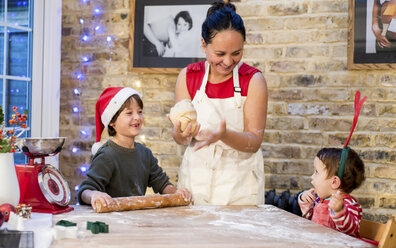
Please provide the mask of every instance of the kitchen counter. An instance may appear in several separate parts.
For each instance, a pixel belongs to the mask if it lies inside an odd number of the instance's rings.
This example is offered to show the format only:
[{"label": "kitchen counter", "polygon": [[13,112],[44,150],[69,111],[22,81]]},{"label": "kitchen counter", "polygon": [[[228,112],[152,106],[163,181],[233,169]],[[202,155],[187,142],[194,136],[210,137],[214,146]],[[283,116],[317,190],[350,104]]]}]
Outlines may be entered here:
[{"label": "kitchen counter", "polygon": [[[263,205],[259,206],[193,206],[104,213],[95,213],[90,206],[73,206],[75,210],[66,214],[53,215],[53,224],[62,219],[77,223],[78,229],[77,239],[71,239],[53,240],[51,247],[55,248],[68,247],[184,247],[211,247],[215,248],[224,247],[304,247],[372,247],[367,243],[300,217],[270,205]],[[109,233],[92,234],[86,227],[87,220],[92,222],[99,221],[104,222],[109,225]]]}]

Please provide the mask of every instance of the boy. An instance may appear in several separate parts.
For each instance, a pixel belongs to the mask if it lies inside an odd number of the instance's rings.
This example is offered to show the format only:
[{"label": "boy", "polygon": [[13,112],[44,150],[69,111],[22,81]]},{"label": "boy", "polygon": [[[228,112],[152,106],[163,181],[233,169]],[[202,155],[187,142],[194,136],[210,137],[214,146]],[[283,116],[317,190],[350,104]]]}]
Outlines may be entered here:
[{"label": "boy", "polygon": [[317,154],[314,160],[314,172],[311,178],[311,182],[314,187],[300,194],[298,200],[301,209],[304,217],[312,220],[317,223],[334,229],[355,237],[359,237],[359,228],[362,215],[362,208],[355,198],[349,194],[355,189],[359,187],[365,179],[364,172],[364,164],[355,151],[350,148],[345,163],[345,168],[343,171],[343,175],[339,176],[339,167],[342,153],[342,149],[338,148],[323,148]]},{"label": "boy", "polygon": [[[89,169],[87,173],[88,178],[81,183],[78,193],[78,201],[83,204],[91,204],[95,209],[95,201],[99,200],[105,205],[113,204],[113,197],[140,196],[144,195],[148,186],[152,187],[155,193],[168,194],[181,193],[187,200],[191,199],[191,194],[186,190],[178,189],[169,182],[169,178],[158,165],[158,161],[153,155],[150,149],[146,148],[141,144],[135,142],[135,138],[140,132],[143,122],[143,103],[141,99],[140,93],[131,88],[115,87],[111,87],[104,90],[100,96],[96,104],[96,142],[92,148],[94,155]],[[108,130],[108,133],[111,138],[104,143],[101,142],[101,135],[103,130]]]}]

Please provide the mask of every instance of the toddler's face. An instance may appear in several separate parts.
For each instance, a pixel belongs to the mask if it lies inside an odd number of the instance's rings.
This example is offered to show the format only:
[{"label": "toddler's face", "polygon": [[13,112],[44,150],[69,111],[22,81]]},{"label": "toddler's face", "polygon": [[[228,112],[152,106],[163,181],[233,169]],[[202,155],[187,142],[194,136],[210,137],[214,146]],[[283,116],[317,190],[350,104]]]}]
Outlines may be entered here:
[{"label": "toddler's face", "polygon": [[327,178],[327,174],[328,174],[324,163],[317,157],[315,157],[314,162],[314,172],[312,176],[311,177],[311,184],[314,186],[315,192],[321,199],[324,199],[330,196],[331,196],[332,190],[331,184],[332,180],[331,178]]},{"label": "toddler's face", "polygon": [[122,136],[130,138],[133,138],[139,134],[143,123],[143,111],[139,106],[137,102],[133,97],[131,103],[129,106],[122,110],[122,111],[116,120],[113,124],[113,128],[115,129],[116,133],[116,137],[118,136]]}]

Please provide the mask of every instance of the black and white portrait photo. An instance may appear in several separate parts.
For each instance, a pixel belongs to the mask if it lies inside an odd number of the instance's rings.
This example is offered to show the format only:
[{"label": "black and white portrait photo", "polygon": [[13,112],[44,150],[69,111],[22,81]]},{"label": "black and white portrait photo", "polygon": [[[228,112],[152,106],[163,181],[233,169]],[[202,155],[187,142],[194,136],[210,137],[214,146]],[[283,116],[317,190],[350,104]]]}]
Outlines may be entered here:
[{"label": "black and white portrait photo", "polygon": [[133,50],[131,54],[132,64],[132,68],[182,68],[191,63],[202,60],[206,57],[201,48],[201,27],[206,17],[207,10],[210,6],[211,1],[207,0],[188,0],[184,1],[170,0],[134,0],[135,14],[132,25],[134,28],[134,33],[130,37]]},{"label": "black and white portrait photo", "polygon": [[205,57],[201,48],[200,50],[201,25],[204,20],[204,16],[201,14],[207,10],[207,5],[186,5],[184,6],[168,6],[165,8],[162,6],[146,6],[144,10],[144,36],[143,47],[145,56],[179,57]]}]

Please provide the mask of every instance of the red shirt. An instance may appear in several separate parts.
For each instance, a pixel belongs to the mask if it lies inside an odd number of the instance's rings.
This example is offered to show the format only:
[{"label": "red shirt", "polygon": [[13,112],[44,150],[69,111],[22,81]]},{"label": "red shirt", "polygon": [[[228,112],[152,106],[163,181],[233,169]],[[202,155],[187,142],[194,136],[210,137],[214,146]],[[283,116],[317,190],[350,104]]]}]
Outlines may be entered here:
[{"label": "red shirt", "polygon": [[[186,78],[187,87],[192,100],[195,95],[197,90],[201,87],[202,82],[205,72],[205,61],[187,65]],[[209,98],[229,98],[234,96],[233,76],[231,78],[221,83],[213,84],[208,81],[205,92]],[[248,89],[251,77],[256,73],[261,71],[244,63],[240,67],[238,71],[239,75],[239,82],[242,96],[247,96]]]},{"label": "red shirt", "polygon": [[301,199],[301,193],[298,198],[298,202],[304,215],[306,213],[306,218],[310,219],[319,224],[326,226],[355,237],[360,237],[359,233],[360,221],[362,217],[362,208],[355,198],[350,195],[342,195],[344,203],[344,207],[342,211],[338,214],[334,216],[330,214],[328,205],[330,200],[317,198],[314,204],[305,203]]}]

